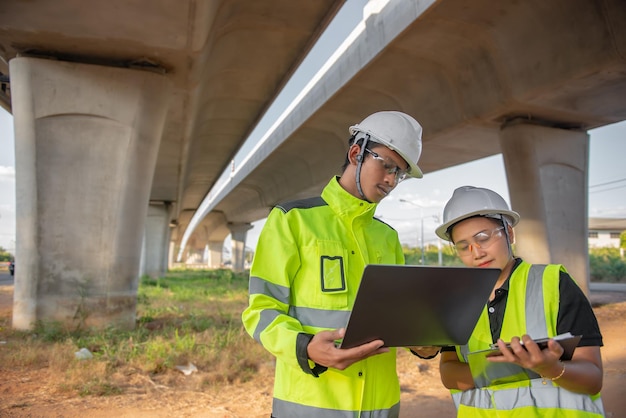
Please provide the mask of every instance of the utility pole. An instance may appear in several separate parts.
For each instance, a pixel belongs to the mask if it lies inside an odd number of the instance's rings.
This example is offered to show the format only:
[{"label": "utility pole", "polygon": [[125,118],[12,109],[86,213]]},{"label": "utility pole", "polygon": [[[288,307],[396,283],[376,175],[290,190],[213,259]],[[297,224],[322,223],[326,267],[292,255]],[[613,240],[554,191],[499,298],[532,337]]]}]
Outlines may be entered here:
[{"label": "utility pole", "polygon": [[399,199],[400,202],[407,203],[415,206],[419,208],[420,208],[420,222],[421,228],[420,226],[421,237],[420,241],[421,249],[421,264],[425,266],[424,233],[424,225],[423,206],[420,205],[414,202],[406,200],[407,199]]},{"label": "utility pole", "polygon": [[[441,266],[443,265],[442,258],[442,247],[441,238],[437,237],[438,255],[438,265]],[[437,213],[436,215],[432,215],[436,222],[439,224],[441,223],[440,217]]]}]

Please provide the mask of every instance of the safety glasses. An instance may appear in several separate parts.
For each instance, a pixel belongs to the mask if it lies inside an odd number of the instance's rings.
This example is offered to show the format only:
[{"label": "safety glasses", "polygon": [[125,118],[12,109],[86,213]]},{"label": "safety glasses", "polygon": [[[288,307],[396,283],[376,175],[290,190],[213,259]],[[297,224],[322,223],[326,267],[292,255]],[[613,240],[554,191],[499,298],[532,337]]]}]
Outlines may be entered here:
[{"label": "safety glasses", "polygon": [[473,236],[470,241],[466,240],[458,241],[454,245],[458,255],[462,257],[471,255],[476,248],[485,249],[489,248],[492,244],[501,238],[503,234],[504,227],[502,226],[494,229],[482,231]]},{"label": "safety glasses", "polygon": [[373,159],[379,162],[387,174],[393,174],[395,177],[395,183],[397,184],[404,180],[408,177],[407,171],[400,168],[390,159],[382,157],[375,152],[365,148],[365,151],[371,155]]}]

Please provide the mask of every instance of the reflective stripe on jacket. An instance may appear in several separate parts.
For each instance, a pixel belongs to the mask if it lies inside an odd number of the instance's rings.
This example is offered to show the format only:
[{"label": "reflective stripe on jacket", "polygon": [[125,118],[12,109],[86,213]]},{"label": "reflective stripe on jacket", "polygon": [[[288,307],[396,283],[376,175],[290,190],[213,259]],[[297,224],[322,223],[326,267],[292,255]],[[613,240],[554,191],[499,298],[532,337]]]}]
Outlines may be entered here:
[{"label": "reflective stripe on jacket", "polygon": [[241,316],[247,332],[276,357],[273,414],[276,418],[294,417],[351,418],[355,417],[384,418],[398,417],[400,392],[396,369],[396,349],[374,356],[354,364],[343,371],[330,368],[318,377],[305,373],[299,364],[296,354],[296,342],[299,332],[314,334],[319,331],[345,327],[350,313],[365,264],[404,264],[404,256],[395,230],[373,217],[377,205],[356,198],[345,191],[334,177],[326,187],[320,197],[295,202],[274,208],[268,217],[258,242],[250,274],[249,305]]},{"label": "reflective stripe on jacket", "polygon": [[[514,365],[502,363],[489,363],[490,376],[519,376],[522,380],[508,379],[482,387],[464,391],[452,390],[452,395],[459,417],[511,418],[534,417],[552,417],[575,418],[604,417],[603,405],[599,393],[592,396],[574,393],[560,387],[554,382],[542,379],[532,371]],[[559,302],[559,281],[560,271],[566,271],[562,265],[532,265],[522,261],[513,272],[509,281],[509,290],[500,338],[509,342],[513,336],[529,335],[534,339],[556,336]],[[492,342],[488,313],[486,306],[467,345],[456,348],[460,361],[467,362],[468,353],[489,348]]]}]

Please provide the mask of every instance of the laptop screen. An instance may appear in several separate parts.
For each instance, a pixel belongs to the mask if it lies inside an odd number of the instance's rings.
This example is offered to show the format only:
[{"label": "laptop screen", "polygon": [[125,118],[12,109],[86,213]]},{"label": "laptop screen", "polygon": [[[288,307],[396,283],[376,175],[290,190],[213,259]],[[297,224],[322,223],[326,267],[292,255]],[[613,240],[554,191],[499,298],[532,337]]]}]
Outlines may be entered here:
[{"label": "laptop screen", "polygon": [[390,265],[366,265],[355,301],[340,348],[351,348],[381,338],[387,347],[463,345],[467,342],[492,291],[500,273],[499,269],[486,269],[461,267]]}]

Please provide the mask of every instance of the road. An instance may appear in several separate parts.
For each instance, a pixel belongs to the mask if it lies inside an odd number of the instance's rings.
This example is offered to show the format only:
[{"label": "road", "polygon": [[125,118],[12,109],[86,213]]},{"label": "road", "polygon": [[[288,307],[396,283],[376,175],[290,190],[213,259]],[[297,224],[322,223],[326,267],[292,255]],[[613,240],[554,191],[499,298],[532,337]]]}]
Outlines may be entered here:
[{"label": "road", "polygon": [[[600,305],[609,303],[613,303],[626,300],[626,283],[615,284],[613,283],[590,283],[590,298],[593,305]],[[7,272],[0,272],[0,286],[10,286],[14,284],[14,278]]]},{"label": "road", "polygon": [[0,272],[0,286],[9,286],[14,284],[13,276],[12,276],[7,272]]}]

